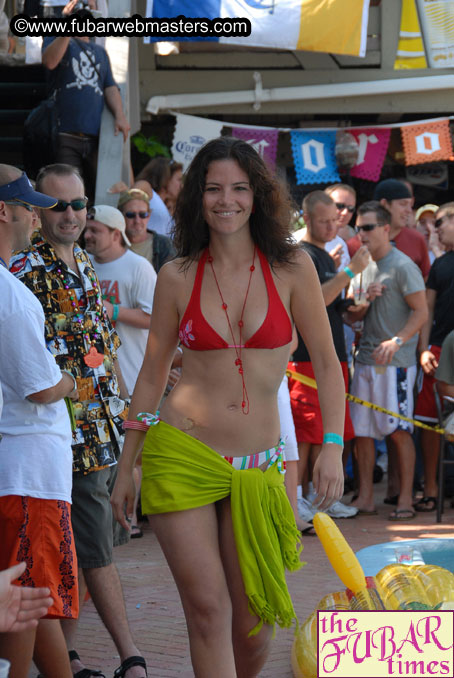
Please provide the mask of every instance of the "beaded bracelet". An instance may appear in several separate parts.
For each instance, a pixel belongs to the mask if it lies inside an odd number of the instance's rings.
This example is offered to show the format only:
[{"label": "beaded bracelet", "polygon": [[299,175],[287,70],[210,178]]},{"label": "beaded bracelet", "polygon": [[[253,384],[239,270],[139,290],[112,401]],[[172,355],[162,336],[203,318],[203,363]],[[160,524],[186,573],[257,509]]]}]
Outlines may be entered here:
[{"label": "beaded bracelet", "polygon": [[142,412],[137,415],[136,421],[132,420],[127,420],[123,422],[123,429],[132,429],[147,432],[150,426],[158,424],[160,420],[159,417],[159,411],[155,414],[157,415],[146,412]]},{"label": "beaded bracelet", "polygon": [[119,305],[117,304],[113,304],[112,322],[114,322],[117,320],[119,313]]},{"label": "beaded bracelet", "polygon": [[352,279],[356,276],[355,275],[351,269],[347,266],[345,268],[344,266],[343,272],[346,273],[349,278]]},{"label": "beaded bracelet", "polygon": [[325,433],[323,437],[323,444],[336,444],[343,447],[344,442],[342,436],[339,435],[334,433]]}]

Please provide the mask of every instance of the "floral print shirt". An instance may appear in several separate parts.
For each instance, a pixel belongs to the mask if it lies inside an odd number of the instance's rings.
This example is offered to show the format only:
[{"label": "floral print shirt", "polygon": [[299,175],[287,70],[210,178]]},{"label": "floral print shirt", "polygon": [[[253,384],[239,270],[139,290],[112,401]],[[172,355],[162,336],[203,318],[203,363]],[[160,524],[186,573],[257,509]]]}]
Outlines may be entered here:
[{"label": "floral print shirt", "polygon": [[[10,263],[10,271],[33,292],[42,305],[45,316],[45,338],[48,349],[55,357],[60,369],[69,371],[76,379],[80,399],[72,404],[75,421],[73,433],[73,471],[87,473],[115,464],[120,452],[123,439],[122,423],[127,417],[127,403],[120,398],[120,390],[113,364],[120,341],[102,305],[99,282],[88,255],[75,243],[74,254],[78,270],[78,275],[58,258],[52,246],[38,233],[33,239],[30,248],[14,255]],[[89,366],[84,359],[93,346],[104,358],[98,367]]]}]

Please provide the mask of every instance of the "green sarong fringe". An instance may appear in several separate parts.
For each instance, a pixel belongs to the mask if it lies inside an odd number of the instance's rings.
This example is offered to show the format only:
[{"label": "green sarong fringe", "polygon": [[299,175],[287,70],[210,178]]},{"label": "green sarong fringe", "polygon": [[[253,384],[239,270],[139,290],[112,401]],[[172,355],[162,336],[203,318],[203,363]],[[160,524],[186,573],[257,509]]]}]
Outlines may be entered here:
[{"label": "green sarong fringe", "polygon": [[285,580],[285,568],[296,572],[302,565],[299,557],[302,549],[301,535],[296,526],[293,513],[285,492],[284,477],[274,463],[264,473],[261,469],[236,470],[216,452],[204,444],[162,421],[158,425],[150,427],[146,437],[143,452],[142,504],[144,513],[159,513],[184,510],[213,503],[230,495],[233,526],[239,562],[250,611],[259,617],[260,621],[249,634],[256,635],[264,623],[287,628],[298,622]]}]

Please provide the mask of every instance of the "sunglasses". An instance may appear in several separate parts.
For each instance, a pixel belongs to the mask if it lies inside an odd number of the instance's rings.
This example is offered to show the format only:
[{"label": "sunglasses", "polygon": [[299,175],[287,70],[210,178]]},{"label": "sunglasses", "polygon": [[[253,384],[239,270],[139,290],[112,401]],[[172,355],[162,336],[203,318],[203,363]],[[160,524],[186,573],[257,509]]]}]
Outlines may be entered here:
[{"label": "sunglasses", "polygon": [[29,204],[19,200],[13,199],[9,201],[4,201],[6,205],[7,204],[14,206],[20,206],[24,207],[27,211],[32,212],[34,211],[34,207]]},{"label": "sunglasses", "polygon": [[441,218],[437,218],[434,223],[434,227],[437,229],[442,225],[444,218],[445,217],[439,217]]},{"label": "sunglasses", "polygon": [[355,226],[355,229],[356,233],[360,233],[361,231],[368,232],[372,231],[373,230],[380,225],[377,223],[370,224],[367,224],[359,226]]},{"label": "sunglasses", "polygon": [[355,207],[350,205],[347,205],[343,203],[335,203],[337,209],[341,211],[345,209],[351,214],[355,211]]},{"label": "sunglasses", "polygon": [[72,201],[68,202],[62,200],[58,200],[57,204],[50,209],[56,212],[65,212],[69,206],[74,211],[80,211],[86,208],[87,203],[89,198],[84,198],[82,199],[76,199]]},{"label": "sunglasses", "polygon": [[128,211],[124,213],[124,216],[129,219],[132,219],[138,216],[142,219],[148,218],[150,213],[147,211],[140,211],[138,212]]}]

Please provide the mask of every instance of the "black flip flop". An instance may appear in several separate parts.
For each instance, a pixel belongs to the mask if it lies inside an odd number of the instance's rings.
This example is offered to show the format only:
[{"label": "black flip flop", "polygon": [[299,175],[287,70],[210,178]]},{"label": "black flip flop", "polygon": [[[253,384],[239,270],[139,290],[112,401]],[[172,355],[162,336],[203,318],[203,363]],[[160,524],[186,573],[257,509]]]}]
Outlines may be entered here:
[{"label": "black flip flop", "polygon": [[433,512],[437,510],[438,501],[436,497],[424,496],[412,507],[418,512]]}]

